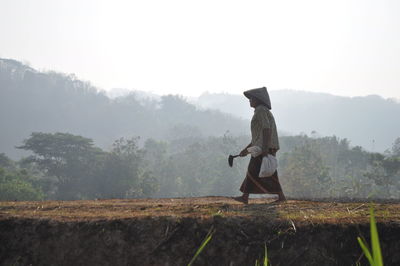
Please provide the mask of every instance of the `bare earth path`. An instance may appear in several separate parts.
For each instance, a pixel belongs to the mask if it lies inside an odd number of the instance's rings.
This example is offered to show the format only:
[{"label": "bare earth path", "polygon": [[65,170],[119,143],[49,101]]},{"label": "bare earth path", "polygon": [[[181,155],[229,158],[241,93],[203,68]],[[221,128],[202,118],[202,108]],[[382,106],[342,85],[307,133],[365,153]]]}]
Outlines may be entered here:
[{"label": "bare earth path", "polygon": [[[229,217],[262,218],[279,221],[288,219],[303,223],[369,223],[369,208],[371,204],[367,202],[327,202],[291,200],[284,203],[274,203],[272,199],[251,199],[249,205],[244,205],[233,200],[228,197],[202,197],[198,198],[150,199],[127,199],[80,201],[54,201],[32,202],[0,202],[0,219],[13,218],[52,219],[62,221],[70,221],[124,219],[137,219],[145,217],[189,217],[201,219],[206,219],[214,216]],[[400,223],[400,203],[373,203],[378,221]]]},{"label": "bare earth path", "polygon": [[[211,227],[215,232],[212,239],[194,265],[254,265],[255,260],[262,258],[264,244],[268,246],[271,262],[276,265],[352,265],[358,261],[365,262],[356,240],[357,236],[362,235],[368,239],[369,235],[369,214],[370,202],[347,202],[290,200],[282,204],[273,203],[271,198],[251,199],[249,205],[244,205],[226,197],[203,197],[197,198],[153,199],[126,199],[81,201],[5,202],[0,202],[0,239],[2,243],[0,250],[0,265],[184,265],[188,263]],[[374,205],[386,265],[400,265],[400,243],[400,204],[379,202]]]}]

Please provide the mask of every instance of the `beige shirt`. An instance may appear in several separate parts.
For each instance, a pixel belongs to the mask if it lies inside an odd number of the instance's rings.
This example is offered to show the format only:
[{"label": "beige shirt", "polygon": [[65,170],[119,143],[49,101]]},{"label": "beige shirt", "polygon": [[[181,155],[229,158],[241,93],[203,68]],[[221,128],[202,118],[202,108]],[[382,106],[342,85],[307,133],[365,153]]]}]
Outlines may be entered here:
[{"label": "beige shirt", "polygon": [[[253,117],[251,121],[251,131],[252,139],[251,144],[254,146],[258,146],[264,150],[272,148],[273,149],[279,149],[279,143],[276,125],[273,115],[267,107],[262,105],[258,105],[255,109]],[[262,135],[263,129],[268,129],[269,127],[271,130],[271,139],[269,143],[268,147],[263,147],[264,143],[263,142],[263,137]]]}]

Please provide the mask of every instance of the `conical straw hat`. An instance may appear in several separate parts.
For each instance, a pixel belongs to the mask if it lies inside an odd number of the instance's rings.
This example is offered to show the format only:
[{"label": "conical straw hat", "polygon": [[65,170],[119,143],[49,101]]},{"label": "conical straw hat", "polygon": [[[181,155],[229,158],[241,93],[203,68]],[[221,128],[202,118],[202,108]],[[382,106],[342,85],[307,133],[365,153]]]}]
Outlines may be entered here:
[{"label": "conical straw hat", "polygon": [[266,105],[268,109],[271,109],[271,104],[269,95],[266,87],[261,87],[263,88],[258,88],[245,91],[244,94],[247,98],[256,98]]}]

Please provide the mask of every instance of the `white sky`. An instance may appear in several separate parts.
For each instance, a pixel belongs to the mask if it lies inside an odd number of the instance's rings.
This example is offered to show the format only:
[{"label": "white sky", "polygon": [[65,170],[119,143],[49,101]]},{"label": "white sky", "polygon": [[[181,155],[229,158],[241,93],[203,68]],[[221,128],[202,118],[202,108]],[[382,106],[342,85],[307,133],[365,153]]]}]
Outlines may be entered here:
[{"label": "white sky", "polygon": [[0,57],[27,61],[35,68],[76,74],[78,78],[90,81],[101,89],[124,88],[141,90],[164,94],[169,93],[196,96],[205,91],[239,93],[247,89],[263,86],[273,90],[286,88],[329,93],[337,95],[353,96],[373,94],[400,99],[400,1],[370,0],[357,1],[347,0],[326,1],[322,0],[229,1],[153,0],[134,1],[66,0],[0,0]]}]

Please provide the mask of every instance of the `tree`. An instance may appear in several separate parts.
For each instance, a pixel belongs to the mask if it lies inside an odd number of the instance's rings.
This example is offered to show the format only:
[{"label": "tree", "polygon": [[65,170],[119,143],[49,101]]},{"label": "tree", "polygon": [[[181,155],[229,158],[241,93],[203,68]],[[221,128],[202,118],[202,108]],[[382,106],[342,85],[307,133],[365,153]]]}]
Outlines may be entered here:
[{"label": "tree", "polygon": [[394,142],[392,148],[392,155],[396,157],[400,157],[400,137],[398,137]]},{"label": "tree", "polygon": [[0,167],[7,168],[13,167],[13,163],[11,159],[7,157],[4,153],[0,153]]},{"label": "tree", "polygon": [[38,167],[44,171],[47,175],[55,177],[58,182],[57,198],[61,199],[78,199],[83,192],[80,184],[83,179],[90,175],[90,169],[96,154],[102,154],[101,150],[93,146],[93,140],[67,133],[46,133],[36,132],[31,134],[31,137],[25,140],[23,145],[16,148],[33,151],[34,155],[30,157],[30,161],[37,163]]},{"label": "tree", "polygon": [[386,157],[385,155],[377,153],[373,153],[371,157],[370,167],[368,169],[364,174],[369,179],[374,181],[375,184],[381,188],[381,192],[385,194],[379,197],[386,197],[390,196],[390,186],[395,185],[399,182],[400,176],[400,158],[393,156]]},{"label": "tree", "polygon": [[101,198],[119,198],[136,197],[149,196],[157,190],[157,182],[150,172],[143,168],[143,151],[138,148],[137,143],[138,138],[134,138],[128,139],[122,138],[115,141],[112,150],[109,152],[104,154],[97,159],[97,165],[90,181],[92,185],[91,194],[92,197]]},{"label": "tree", "polygon": [[31,137],[25,140],[23,145],[17,148],[33,151],[34,155],[27,159],[26,161],[35,163],[47,176],[54,177],[57,181],[57,189],[56,198],[65,200],[78,199],[109,198],[119,198],[149,196],[157,190],[157,183],[153,175],[143,167],[143,151],[138,148],[137,143],[137,138],[126,139],[122,138],[114,142],[112,150],[107,152],[95,147],[92,140],[87,138],[66,133],[32,133]]},{"label": "tree", "polygon": [[296,148],[293,151],[285,153],[280,162],[283,169],[282,174],[282,184],[288,195],[292,195],[298,197],[320,197],[328,194],[329,184],[330,182],[329,169],[325,164],[317,148],[310,143]]},{"label": "tree", "polygon": [[155,181],[158,187],[157,192],[158,192],[157,196],[166,197],[173,197],[179,196],[178,192],[180,191],[179,184],[176,174],[177,174],[176,164],[170,155],[170,147],[169,143],[161,141],[157,141],[153,139],[148,139],[144,145],[144,161],[147,171],[151,173],[157,181]]},{"label": "tree", "polygon": [[35,188],[29,181],[30,178],[24,170],[20,171],[8,171],[5,169],[0,167],[0,200],[10,201],[19,200],[27,201],[30,200],[40,200],[44,198],[43,194],[39,188]]}]

